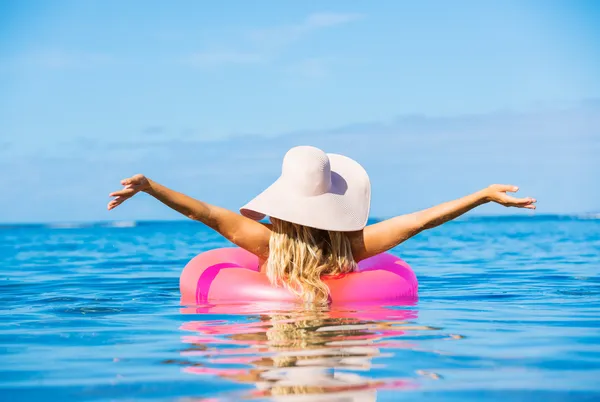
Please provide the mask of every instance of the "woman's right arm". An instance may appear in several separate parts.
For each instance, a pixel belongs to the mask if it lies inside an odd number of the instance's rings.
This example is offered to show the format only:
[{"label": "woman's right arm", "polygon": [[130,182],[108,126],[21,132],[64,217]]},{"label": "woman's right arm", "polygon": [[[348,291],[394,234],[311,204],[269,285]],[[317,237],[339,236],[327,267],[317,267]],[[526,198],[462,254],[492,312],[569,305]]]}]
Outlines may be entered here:
[{"label": "woman's right arm", "polygon": [[142,175],[136,175],[130,178],[122,180],[123,189],[110,194],[114,199],[109,202],[107,209],[111,210],[141,191],[147,193],[171,208],[191,219],[199,221],[210,227],[238,246],[260,257],[268,258],[268,248],[271,231],[267,226],[226,209],[212,205],[192,198],[186,195],[172,190],[149,179]]},{"label": "woman's right arm", "polygon": [[368,226],[351,237],[355,259],[359,261],[387,251],[408,239],[427,229],[431,229],[456,218],[479,206],[490,202],[494,202],[507,207],[514,207],[530,209],[535,209],[536,200],[530,197],[522,198],[516,198],[505,194],[509,192],[516,192],[518,187],[510,185],[502,185],[494,184],[485,189],[464,197],[435,206],[415,213],[399,216]]}]

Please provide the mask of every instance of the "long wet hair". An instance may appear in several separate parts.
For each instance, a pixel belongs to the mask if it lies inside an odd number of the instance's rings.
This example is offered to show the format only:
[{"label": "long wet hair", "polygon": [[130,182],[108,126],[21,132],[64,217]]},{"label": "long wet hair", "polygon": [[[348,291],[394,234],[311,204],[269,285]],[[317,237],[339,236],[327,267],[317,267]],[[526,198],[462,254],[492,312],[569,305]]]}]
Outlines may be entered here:
[{"label": "long wet hair", "polygon": [[321,230],[276,219],[272,219],[272,232],[269,245],[269,255],[266,273],[271,283],[275,286],[283,286],[306,302],[323,304],[327,302],[330,290],[320,277],[326,275],[338,275],[354,271],[357,266],[352,254],[350,238],[343,232]]}]

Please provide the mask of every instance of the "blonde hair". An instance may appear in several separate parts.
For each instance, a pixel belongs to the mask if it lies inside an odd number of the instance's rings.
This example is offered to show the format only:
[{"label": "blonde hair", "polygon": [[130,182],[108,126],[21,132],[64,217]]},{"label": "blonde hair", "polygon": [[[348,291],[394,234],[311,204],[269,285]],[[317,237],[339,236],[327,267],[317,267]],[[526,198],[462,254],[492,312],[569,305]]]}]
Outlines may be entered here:
[{"label": "blonde hair", "polygon": [[344,232],[328,231],[316,229],[277,219],[272,219],[273,226],[269,246],[269,255],[266,272],[271,283],[275,286],[282,286],[288,289],[297,296],[310,303],[326,303],[329,295],[329,289],[320,277],[324,275],[338,275],[354,271],[356,267],[356,263],[353,257],[350,240]]}]

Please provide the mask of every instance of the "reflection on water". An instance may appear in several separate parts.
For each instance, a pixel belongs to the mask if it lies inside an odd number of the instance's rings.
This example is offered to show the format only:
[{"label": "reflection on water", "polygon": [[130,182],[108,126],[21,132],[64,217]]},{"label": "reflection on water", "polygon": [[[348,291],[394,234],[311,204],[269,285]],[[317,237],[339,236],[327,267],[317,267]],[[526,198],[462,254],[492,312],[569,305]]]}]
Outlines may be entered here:
[{"label": "reflection on water", "polygon": [[[326,401],[376,401],[378,389],[415,389],[417,385],[412,375],[405,378],[373,378],[369,376],[372,367],[385,367],[386,359],[393,358],[395,349],[416,349],[416,345],[401,339],[408,332],[438,330],[431,327],[413,325],[418,311],[406,303],[403,307],[359,306],[332,307],[316,310],[287,305],[213,305],[185,308],[181,311],[187,314],[224,314],[250,318],[243,322],[198,319],[186,322],[180,329],[189,333],[182,336],[181,361],[170,360],[165,363],[182,365],[185,372],[203,376],[216,376],[240,383],[254,385],[252,390],[234,398],[269,398],[273,400]],[[418,373],[437,380],[436,373],[424,372]]]},{"label": "reflection on water", "polygon": [[192,223],[142,223],[128,229],[93,226],[65,230],[33,226],[0,229],[0,401],[187,401],[263,399],[298,400],[459,401],[600,401],[600,275],[600,221],[558,217],[468,218],[419,235],[397,250],[419,273],[420,304],[389,307],[333,307],[328,311],[308,311],[288,306],[204,306],[180,312],[178,281],[183,265],[199,252],[228,244],[207,229]]}]

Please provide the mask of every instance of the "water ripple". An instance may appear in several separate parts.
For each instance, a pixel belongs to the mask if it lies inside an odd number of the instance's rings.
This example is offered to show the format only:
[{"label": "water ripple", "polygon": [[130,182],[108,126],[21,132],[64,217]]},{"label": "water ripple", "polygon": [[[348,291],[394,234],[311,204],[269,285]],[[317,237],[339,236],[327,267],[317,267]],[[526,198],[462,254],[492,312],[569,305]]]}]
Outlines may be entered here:
[{"label": "water ripple", "polygon": [[178,277],[185,263],[197,253],[228,244],[213,233],[194,223],[147,223],[64,225],[53,227],[41,225],[2,227],[0,231],[0,400],[126,400],[235,401],[244,399],[288,401],[507,400],[600,400],[600,232],[600,220],[553,217],[534,218],[468,218],[420,235],[394,250],[414,267],[420,280],[420,299],[415,305],[357,306],[332,306],[328,309],[309,310],[293,305],[262,303],[235,305],[179,306]]}]

